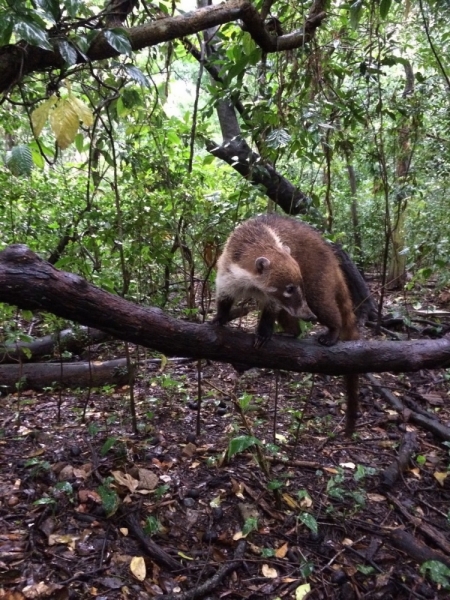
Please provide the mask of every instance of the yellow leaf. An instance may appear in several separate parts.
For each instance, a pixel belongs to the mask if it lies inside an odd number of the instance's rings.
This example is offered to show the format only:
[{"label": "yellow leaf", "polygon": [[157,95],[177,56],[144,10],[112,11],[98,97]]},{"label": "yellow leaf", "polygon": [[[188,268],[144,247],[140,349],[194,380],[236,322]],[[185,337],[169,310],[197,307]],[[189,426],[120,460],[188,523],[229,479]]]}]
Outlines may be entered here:
[{"label": "yellow leaf", "polygon": [[67,99],[60,99],[50,115],[50,124],[56,138],[58,144],[61,149],[65,149],[73,142],[79,127],[79,117],[73,109],[71,105],[70,100],[66,98]]},{"label": "yellow leaf", "polygon": [[192,560],[190,561],[195,560],[191,557],[190,557],[182,552],[180,551],[179,550],[178,555],[187,560]]},{"label": "yellow leaf", "polygon": [[446,478],[447,476],[447,472],[434,472],[433,476],[434,476],[436,480],[440,483],[441,486],[443,486]]},{"label": "yellow leaf", "polygon": [[68,101],[81,122],[87,127],[91,127],[94,121],[94,117],[91,110],[84,102],[77,98],[73,96],[69,96]]},{"label": "yellow leaf", "polygon": [[287,493],[283,493],[282,496],[283,499],[290,508],[294,509],[298,509],[299,507],[297,501],[288,494]]},{"label": "yellow leaf", "polygon": [[311,590],[310,584],[306,583],[301,585],[297,588],[296,589],[295,596],[295,600],[303,600],[306,596]]},{"label": "yellow leaf", "polygon": [[54,106],[57,101],[57,97],[53,95],[46,100],[38,107],[31,113],[31,120],[34,133],[37,138],[39,136],[46,122],[49,115],[50,109]]},{"label": "yellow leaf", "polygon": [[130,570],[135,577],[140,581],[144,581],[146,577],[146,568],[144,558],[139,556],[132,557],[130,564]]},{"label": "yellow leaf", "polygon": [[283,558],[285,557],[288,550],[288,544],[286,541],[286,543],[279,547],[275,552],[275,556],[278,558]]},{"label": "yellow leaf", "polygon": [[278,574],[277,570],[271,567],[267,564],[263,564],[262,567],[262,573],[265,577],[270,578],[277,578]]}]

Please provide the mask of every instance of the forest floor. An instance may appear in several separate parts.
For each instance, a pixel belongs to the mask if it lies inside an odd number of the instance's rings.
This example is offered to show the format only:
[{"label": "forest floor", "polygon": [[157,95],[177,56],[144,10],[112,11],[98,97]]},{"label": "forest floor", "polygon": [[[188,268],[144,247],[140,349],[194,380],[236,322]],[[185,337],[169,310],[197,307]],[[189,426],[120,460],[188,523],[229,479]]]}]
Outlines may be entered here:
[{"label": "forest floor", "polygon": [[[341,378],[251,370],[238,379],[230,365],[202,363],[202,403],[198,413],[198,362],[164,361],[158,364],[148,362],[139,368],[134,389],[138,433],[132,433],[129,387],[36,392],[28,390],[2,397],[0,408],[0,598],[15,600],[24,598],[173,599],[341,599],[426,599],[450,597],[450,508],[449,445],[413,422],[418,413],[450,427],[450,376],[443,369],[395,376],[386,372],[371,380],[361,377],[361,403],[356,435],[347,440],[343,435],[345,397]],[[123,346],[116,343],[96,346],[97,360],[123,355]],[[405,405],[404,411],[396,411],[374,383],[374,379]]]}]

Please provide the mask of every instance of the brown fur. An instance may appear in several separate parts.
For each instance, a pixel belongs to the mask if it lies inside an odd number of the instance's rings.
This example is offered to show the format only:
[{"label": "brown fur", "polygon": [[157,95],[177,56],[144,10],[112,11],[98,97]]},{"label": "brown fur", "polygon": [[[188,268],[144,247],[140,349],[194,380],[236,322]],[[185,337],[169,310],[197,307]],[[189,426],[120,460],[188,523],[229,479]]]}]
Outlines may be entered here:
[{"label": "brown fur", "polygon": [[[309,226],[295,219],[271,214],[250,219],[239,226],[230,236],[218,263],[218,283],[227,272],[227,285],[218,286],[218,311],[214,321],[224,325],[234,299],[232,286],[228,284],[230,277],[230,268],[234,265],[245,270],[249,277],[259,278],[257,288],[247,294],[254,297],[262,304],[263,309],[257,332],[257,346],[270,337],[275,317],[284,331],[299,336],[298,311],[292,315],[292,308],[286,304],[282,293],[274,294],[272,289],[283,290],[290,281],[298,286],[304,296],[305,314],[311,309],[320,323],[328,327],[328,332],[319,337],[319,342],[325,345],[333,345],[339,340],[358,340],[359,335],[351,297],[337,259],[332,249],[318,233]],[[348,398],[346,432],[349,436],[354,430],[358,406],[358,375],[346,375],[345,379]],[[271,266],[260,275],[255,267],[255,260],[259,257],[268,257]],[[275,244],[267,229],[271,230],[287,248],[284,252]],[[265,285],[269,292],[264,296],[260,289]],[[300,280],[293,262],[299,266]],[[287,299],[292,303],[296,299]]]}]

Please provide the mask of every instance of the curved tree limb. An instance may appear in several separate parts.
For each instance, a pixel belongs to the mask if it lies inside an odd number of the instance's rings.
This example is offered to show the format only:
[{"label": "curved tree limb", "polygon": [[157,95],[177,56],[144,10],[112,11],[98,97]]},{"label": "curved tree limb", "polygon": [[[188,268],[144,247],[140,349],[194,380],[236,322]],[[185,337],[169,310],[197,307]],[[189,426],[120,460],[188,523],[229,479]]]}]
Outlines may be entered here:
[{"label": "curved tree limb", "polygon": [[233,363],[238,362],[251,366],[336,375],[355,373],[391,371],[396,372],[413,371],[425,368],[444,368],[450,366],[450,339],[426,340],[411,342],[342,342],[328,349],[312,340],[298,341],[277,336],[261,348],[255,349],[253,336],[239,330],[205,324],[201,325],[174,319],[157,308],[140,306],[97,288],[79,276],[59,270],[41,259],[24,245],[12,245],[0,253],[0,301],[28,309],[46,310],[61,317],[103,330],[117,338],[148,347],[168,355],[181,355]]},{"label": "curved tree limb", "polygon": [[[247,0],[231,0],[218,5],[205,7],[183,15],[163,18],[141,25],[124,29],[130,42],[132,50],[136,51],[165,42],[200,32],[212,27],[239,20],[243,21],[245,28],[257,44],[266,52],[277,52],[299,47],[309,40],[326,16],[324,10],[325,0],[316,0],[303,28],[277,38],[272,37],[266,30],[263,20],[254,6]],[[27,74],[52,68],[62,68],[65,64],[63,57],[57,50],[50,51],[21,41],[14,45],[10,44],[0,48],[0,92],[5,92],[20,81]],[[120,55],[107,41],[101,30],[85,55],[79,53],[75,63],[81,64],[86,61],[85,56],[91,61],[99,61]]]}]

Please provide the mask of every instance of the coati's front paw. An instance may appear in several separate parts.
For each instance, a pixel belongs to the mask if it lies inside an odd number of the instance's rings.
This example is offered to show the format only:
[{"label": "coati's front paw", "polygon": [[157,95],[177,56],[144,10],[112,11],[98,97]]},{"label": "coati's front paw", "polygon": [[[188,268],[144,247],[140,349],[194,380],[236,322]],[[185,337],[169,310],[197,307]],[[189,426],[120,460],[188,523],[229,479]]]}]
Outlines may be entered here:
[{"label": "coati's front paw", "polygon": [[328,333],[321,334],[318,338],[318,340],[321,345],[328,346],[332,346],[336,344],[338,340],[338,335],[337,335],[333,332],[326,332]]}]

